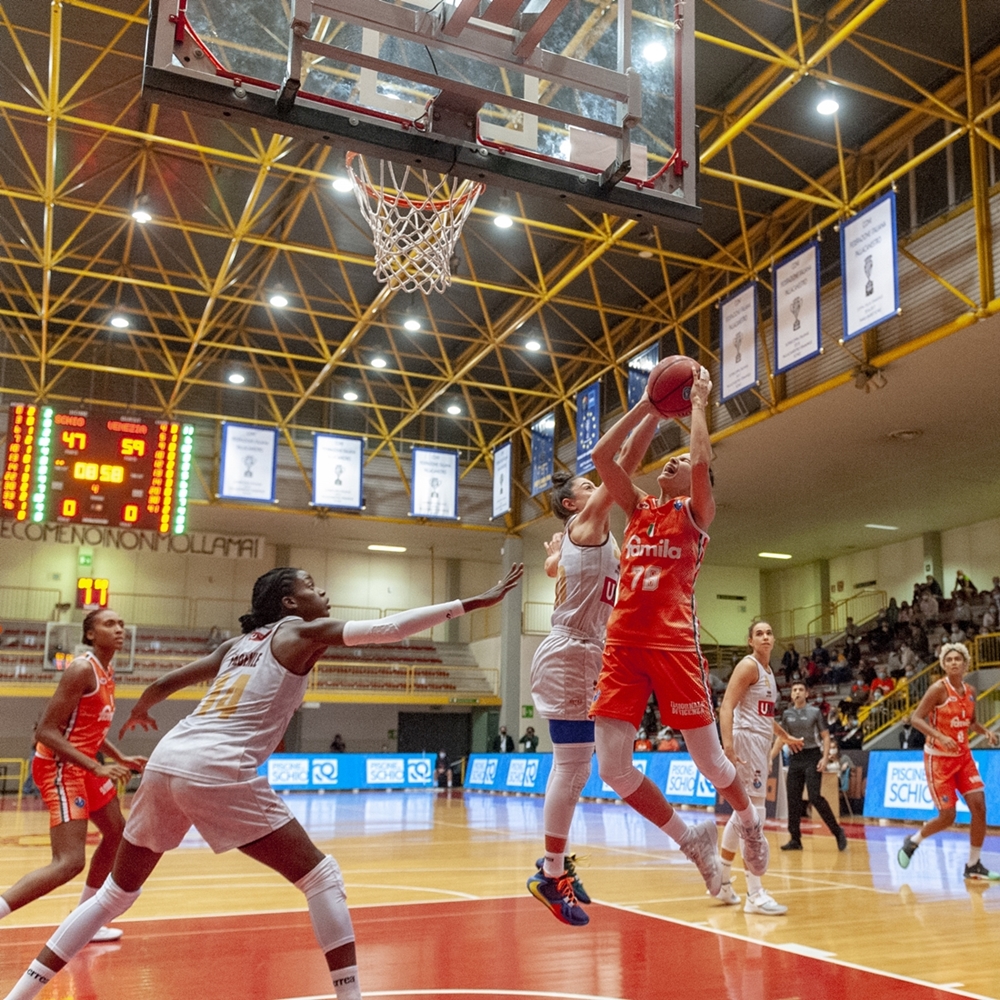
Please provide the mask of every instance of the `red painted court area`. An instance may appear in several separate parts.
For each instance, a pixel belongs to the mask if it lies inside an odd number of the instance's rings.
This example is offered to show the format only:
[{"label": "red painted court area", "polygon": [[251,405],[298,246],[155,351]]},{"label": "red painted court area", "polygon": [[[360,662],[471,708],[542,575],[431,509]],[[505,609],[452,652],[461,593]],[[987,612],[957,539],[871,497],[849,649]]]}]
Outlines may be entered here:
[{"label": "red painted court area", "polygon": [[[586,1000],[825,1000],[842,997],[876,997],[880,1000],[945,1000],[956,993],[597,903],[590,907],[591,924],[584,930],[566,928],[551,917],[529,897],[393,906],[361,907],[353,910],[364,996],[403,997],[541,997]],[[333,996],[330,981],[305,912],[121,922],[127,934],[118,945],[89,945],[40,997],[119,1000],[284,1000]],[[7,989],[37,952],[46,932],[37,927],[0,930],[0,985]]]}]

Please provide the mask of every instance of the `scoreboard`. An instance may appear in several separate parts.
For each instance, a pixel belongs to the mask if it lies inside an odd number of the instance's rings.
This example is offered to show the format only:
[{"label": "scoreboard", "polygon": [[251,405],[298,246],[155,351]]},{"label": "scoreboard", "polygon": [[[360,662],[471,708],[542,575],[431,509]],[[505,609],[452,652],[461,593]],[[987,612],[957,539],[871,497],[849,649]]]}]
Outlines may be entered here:
[{"label": "scoreboard", "polygon": [[46,406],[18,404],[10,406],[0,517],[10,520],[128,527],[177,534],[185,532],[189,481],[193,455],[193,426],[174,422],[147,421],[109,410],[59,410]]}]

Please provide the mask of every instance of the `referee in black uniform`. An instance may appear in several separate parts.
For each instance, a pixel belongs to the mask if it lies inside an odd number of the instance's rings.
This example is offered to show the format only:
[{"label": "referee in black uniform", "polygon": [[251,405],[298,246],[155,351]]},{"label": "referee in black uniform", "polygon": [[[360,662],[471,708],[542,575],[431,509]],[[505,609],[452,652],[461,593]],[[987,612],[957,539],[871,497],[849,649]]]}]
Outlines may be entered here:
[{"label": "referee in black uniform", "polygon": [[830,806],[821,793],[822,775],[829,759],[830,737],[828,727],[818,707],[806,705],[807,693],[805,683],[797,682],[791,686],[792,705],[783,712],[781,724],[793,737],[803,740],[803,749],[791,756],[787,775],[788,827],[790,839],[781,849],[787,851],[802,849],[800,824],[803,810],[803,787],[808,788],[808,801],[817,811],[835,837],[840,852],[847,848],[847,839]]}]

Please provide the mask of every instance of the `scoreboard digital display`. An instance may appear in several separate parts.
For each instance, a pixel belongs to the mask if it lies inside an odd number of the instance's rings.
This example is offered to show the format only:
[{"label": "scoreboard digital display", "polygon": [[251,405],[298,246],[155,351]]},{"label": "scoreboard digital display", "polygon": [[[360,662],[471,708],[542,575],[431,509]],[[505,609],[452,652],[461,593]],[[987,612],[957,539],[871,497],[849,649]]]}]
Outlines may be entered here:
[{"label": "scoreboard digital display", "polygon": [[193,456],[193,426],[174,422],[140,420],[108,410],[57,410],[51,407],[24,404],[10,406],[0,517],[11,520],[127,527],[181,535],[186,527],[188,484]]}]

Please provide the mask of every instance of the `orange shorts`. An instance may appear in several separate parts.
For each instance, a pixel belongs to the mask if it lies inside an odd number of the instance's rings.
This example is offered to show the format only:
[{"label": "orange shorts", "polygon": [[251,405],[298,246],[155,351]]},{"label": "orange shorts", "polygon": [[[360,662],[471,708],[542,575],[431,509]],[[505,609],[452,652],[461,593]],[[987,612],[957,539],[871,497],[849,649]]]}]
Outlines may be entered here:
[{"label": "orange shorts", "polygon": [[925,753],[924,760],[929,792],[937,808],[942,810],[956,807],[958,794],[984,790],[984,783],[973,758],[970,752],[959,756],[947,756]]},{"label": "orange shorts", "polygon": [[50,813],[50,828],[74,820],[85,820],[108,804],[117,795],[117,787],[110,778],[100,778],[72,764],[35,756],[32,765],[32,776]]},{"label": "orange shorts", "polygon": [[598,716],[625,720],[639,727],[651,692],[655,692],[662,724],[678,730],[693,729],[714,723],[715,717],[708,677],[708,662],[696,651],[677,651],[618,645],[605,645],[602,669],[590,711],[591,719]]}]

